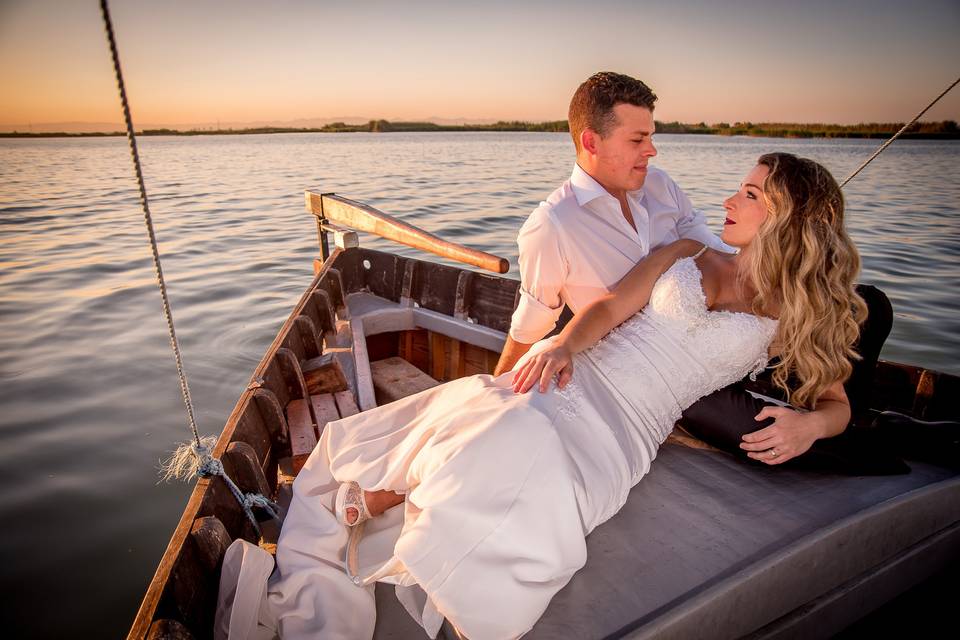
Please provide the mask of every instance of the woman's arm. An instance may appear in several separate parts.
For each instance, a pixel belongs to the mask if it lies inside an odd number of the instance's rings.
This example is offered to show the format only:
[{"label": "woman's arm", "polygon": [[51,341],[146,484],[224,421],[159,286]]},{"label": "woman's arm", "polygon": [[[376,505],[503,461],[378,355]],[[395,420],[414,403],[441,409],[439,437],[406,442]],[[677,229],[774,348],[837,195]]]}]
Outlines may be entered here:
[{"label": "woman's arm", "polygon": [[786,407],[766,406],[754,419],[760,421],[771,418],[775,421],[763,429],[744,435],[740,448],[746,451],[749,457],[772,465],[782,463],[806,452],[816,440],[835,436],[844,431],[851,417],[850,405],[842,384],[838,381],[827,388],[818,398],[815,410],[803,413]]},{"label": "woman's arm", "polygon": [[610,331],[644,307],[648,302],[657,279],[678,259],[693,255],[703,247],[702,243],[693,240],[681,239],[653,252],[637,263],[611,291],[586,307],[567,324],[552,346],[530,359],[516,371],[513,381],[513,389],[520,394],[526,392],[539,380],[541,393],[546,391],[553,376],[559,373],[558,386],[562,389],[572,377],[572,355],[591,347]]}]

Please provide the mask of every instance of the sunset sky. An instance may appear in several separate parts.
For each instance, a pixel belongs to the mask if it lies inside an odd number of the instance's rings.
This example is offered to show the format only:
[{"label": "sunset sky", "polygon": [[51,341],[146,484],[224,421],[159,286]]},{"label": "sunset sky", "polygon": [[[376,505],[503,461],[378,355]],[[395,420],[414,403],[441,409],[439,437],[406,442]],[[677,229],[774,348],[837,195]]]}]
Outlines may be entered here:
[{"label": "sunset sky", "polygon": [[[873,1],[761,1],[648,3],[635,1],[437,2],[114,0],[111,5],[136,125],[188,126],[342,118],[489,120],[493,119],[564,120],[571,93],[584,78],[597,70],[615,70],[642,78],[658,93],[657,119],[688,122],[779,121],[845,123],[906,120],[960,75],[960,8],[959,0]],[[44,123],[120,123],[121,115],[97,1],[93,0],[0,0],[0,130],[42,128]],[[960,86],[923,119],[960,119]]]}]

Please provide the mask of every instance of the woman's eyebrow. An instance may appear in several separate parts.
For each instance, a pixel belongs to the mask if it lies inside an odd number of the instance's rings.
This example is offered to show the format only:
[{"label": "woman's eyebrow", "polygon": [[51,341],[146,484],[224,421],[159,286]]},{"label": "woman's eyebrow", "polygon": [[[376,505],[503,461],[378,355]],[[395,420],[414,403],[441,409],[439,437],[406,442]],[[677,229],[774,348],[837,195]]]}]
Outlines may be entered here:
[{"label": "woman's eyebrow", "polygon": [[752,183],[744,183],[744,186],[751,187],[752,187],[758,190],[762,191],[762,188]]}]

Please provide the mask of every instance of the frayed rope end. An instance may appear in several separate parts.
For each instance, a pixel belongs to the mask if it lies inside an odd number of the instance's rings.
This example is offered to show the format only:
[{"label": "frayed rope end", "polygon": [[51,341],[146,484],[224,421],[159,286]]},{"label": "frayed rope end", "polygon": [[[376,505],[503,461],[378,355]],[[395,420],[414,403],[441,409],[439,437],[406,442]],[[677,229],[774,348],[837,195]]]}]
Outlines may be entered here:
[{"label": "frayed rope end", "polygon": [[168,460],[163,462],[160,467],[161,481],[168,482],[175,479],[187,481],[191,480],[199,475],[205,462],[211,459],[211,455],[217,440],[217,436],[205,436],[200,439],[199,444],[195,441],[180,444]]}]

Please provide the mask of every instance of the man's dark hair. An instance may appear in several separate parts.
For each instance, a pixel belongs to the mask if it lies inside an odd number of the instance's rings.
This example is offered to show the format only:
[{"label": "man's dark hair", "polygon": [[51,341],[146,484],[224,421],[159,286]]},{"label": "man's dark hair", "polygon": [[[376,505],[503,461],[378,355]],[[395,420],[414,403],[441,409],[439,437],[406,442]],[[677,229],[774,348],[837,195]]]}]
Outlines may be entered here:
[{"label": "man's dark hair", "polygon": [[588,128],[605,137],[617,124],[616,116],[613,110],[617,104],[624,103],[646,108],[653,112],[657,97],[648,86],[641,81],[626,75],[612,72],[600,72],[593,75],[580,85],[571,100],[568,117],[569,129],[578,153],[580,152],[580,135],[584,129]]}]

